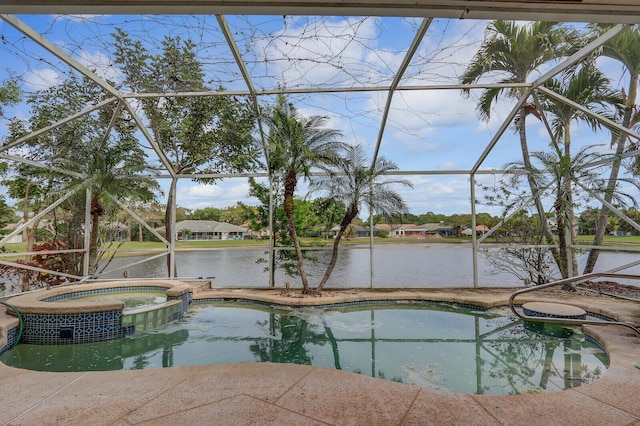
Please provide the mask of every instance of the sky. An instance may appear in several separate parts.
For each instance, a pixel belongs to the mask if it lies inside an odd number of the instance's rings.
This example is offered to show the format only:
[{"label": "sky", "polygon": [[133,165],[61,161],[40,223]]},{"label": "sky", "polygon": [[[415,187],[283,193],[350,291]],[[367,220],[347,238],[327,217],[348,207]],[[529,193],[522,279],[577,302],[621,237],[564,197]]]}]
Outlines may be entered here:
[{"label": "sky", "polygon": [[[257,91],[278,89],[350,89],[345,92],[290,94],[289,99],[303,116],[320,115],[327,117],[327,126],[341,131],[345,142],[362,145],[373,158],[388,92],[376,89],[391,85],[421,24],[422,19],[367,17],[226,16],[226,20]],[[515,100],[503,97],[496,104],[487,122],[478,118],[475,105],[481,91],[472,91],[467,98],[457,90],[403,90],[395,92],[378,154],[392,161],[403,171],[430,171],[435,174],[407,175],[414,189],[398,188],[412,213],[466,214],[471,212],[469,174],[439,174],[470,169],[476,164],[513,107]],[[113,60],[112,33],[120,27],[150,50],[157,49],[165,35],[194,40],[210,87],[244,91],[247,87],[214,16],[81,16],[31,15],[17,17],[71,57],[95,71],[100,77],[118,82],[123,78]],[[400,87],[456,84],[482,41],[487,21],[437,19],[432,22],[399,82]],[[36,43],[25,37],[8,24],[0,21],[2,75],[18,77],[26,92],[46,89],[74,71]],[[192,210],[207,207],[223,208],[238,203],[257,204],[257,200],[249,197],[247,178],[229,178],[212,185],[204,185],[182,179],[178,188],[178,205]],[[500,138],[480,166],[482,171],[501,170],[507,163],[521,159],[518,136],[511,126]],[[572,129],[572,139],[577,146],[608,144],[610,137],[606,131],[595,132],[577,123]],[[548,150],[549,138],[541,122],[530,118],[527,127],[531,151]],[[626,81],[617,64],[601,61],[615,86],[625,86]],[[22,104],[6,109],[5,117],[28,118],[28,106]],[[493,184],[499,179],[499,175],[483,174],[475,177],[480,183]],[[497,215],[503,213],[499,207],[480,204],[476,210]],[[7,119],[0,121],[0,137],[5,138]],[[270,103],[274,97],[260,96],[261,103]],[[550,64],[533,75],[532,80],[549,68]],[[302,184],[298,196],[306,196],[305,188]],[[500,76],[490,76],[485,82],[495,81]],[[150,151],[149,161],[158,162]],[[168,189],[168,181],[160,181],[163,187]]]}]

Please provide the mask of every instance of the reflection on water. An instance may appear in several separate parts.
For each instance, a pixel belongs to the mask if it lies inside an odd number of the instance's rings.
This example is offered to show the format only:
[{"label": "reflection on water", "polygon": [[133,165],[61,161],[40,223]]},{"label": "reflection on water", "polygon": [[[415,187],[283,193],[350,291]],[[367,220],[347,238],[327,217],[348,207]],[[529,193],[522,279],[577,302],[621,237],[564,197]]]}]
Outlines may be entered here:
[{"label": "reflection on water", "polygon": [[[375,247],[373,259],[375,287],[473,287],[473,268],[471,247],[458,244],[415,244],[386,244]],[[258,259],[266,258],[264,249],[234,249],[206,251],[178,252],[176,257],[178,277],[215,277],[214,285],[225,287],[267,287],[269,282],[268,273],[264,270],[266,263],[257,263]],[[336,288],[353,287],[366,288],[370,286],[370,258],[368,246],[349,246],[341,249],[337,264],[327,286]],[[479,285],[486,287],[515,287],[523,285],[514,275],[493,269],[480,254],[478,269]],[[167,276],[166,258],[158,258],[125,269],[129,278],[158,278]],[[608,253],[602,252],[595,271],[604,271],[616,266],[637,260],[637,253]],[[305,264],[312,285],[318,284],[323,274],[331,252],[317,250],[318,264],[309,263]],[[283,287],[286,281],[297,287],[300,279],[288,277],[280,270],[276,270],[276,287]],[[128,263],[139,261],[141,257],[116,258],[107,269],[114,270]],[[100,277],[107,278],[121,278],[124,270],[118,270]],[[640,274],[640,265],[624,272]],[[581,263],[585,262],[588,252],[580,256]],[[639,282],[629,282],[635,286]]]},{"label": "reflection on water", "polygon": [[118,340],[79,345],[48,346],[20,345],[2,355],[0,360],[12,366],[47,371],[73,371],[150,368],[218,363],[255,362],[294,363],[328,367],[421,386],[441,388],[458,392],[496,395],[550,392],[579,386],[597,379],[604,371],[608,362],[606,354],[576,330],[549,335],[533,332],[512,317],[440,306],[427,306],[419,304],[366,306],[325,310],[316,308],[294,309],[276,309],[254,305],[227,303],[193,305],[185,318],[154,330],[135,334]]}]

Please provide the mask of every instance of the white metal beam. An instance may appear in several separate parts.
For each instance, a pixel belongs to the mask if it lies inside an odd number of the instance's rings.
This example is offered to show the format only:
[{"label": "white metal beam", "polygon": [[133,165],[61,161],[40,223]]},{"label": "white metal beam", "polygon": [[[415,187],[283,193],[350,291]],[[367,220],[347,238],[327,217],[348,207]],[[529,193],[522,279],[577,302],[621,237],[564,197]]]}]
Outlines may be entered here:
[{"label": "white metal beam", "polygon": [[74,69],[95,83],[114,96],[119,97],[121,93],[110,84],[83,65],[74,59],[36,31],[15,16],[11,15],[0,15],[0,18],[15,28],[26,36]]},{"label": "white metal beam", "polygon": [[501,19],[578,22],[640,23],[640,9],[636,0],[588,0],[576,1],[542,0],[535,1],[517,0],[345,0],[336,1],[316,0],[290,0],[286,1],[262,0],[5,0],[0,6],[0,13],[29,14],[170,14],[269,15],[364,16],[394,16],[466,19]]},{"label": "white metal beam", "polygon": [[372,167],[376,163],[383,136],[391,106],[395,89],[399,86],[400,81],[404,74],[427,31],[433,19],[429,18],[424,20],[423,20],[398,70],[388,91],[386,102],[375,147],[374,153],[372,157]]},{"label": "white metal beam", "polygon": [[105,100],[84,110],[69,116],[52,124],[6,144],[0,146],[0,152],[3,152],[30,140],[38,136],[70,122],[80,117],[88,114],[118,100],[116,97]]}]

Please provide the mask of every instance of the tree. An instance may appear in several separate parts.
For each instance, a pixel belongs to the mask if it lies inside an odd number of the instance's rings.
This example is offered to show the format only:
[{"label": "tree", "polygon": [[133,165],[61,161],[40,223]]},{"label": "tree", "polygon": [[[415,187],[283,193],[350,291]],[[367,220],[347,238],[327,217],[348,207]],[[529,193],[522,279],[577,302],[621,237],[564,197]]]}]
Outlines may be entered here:
[{"label": "tree", "polygon": [[[166,157],[174,174],[223,173],[240,172],[250,170],[257,164],[257,148],[252,142],[252,132],[255,126],[255,119],[251,105],[246,99],[232,96],[214,96],[210,96],[144,97],[138,100],[156,142]],[[165,37],[159,54],[155,54],[145,48],[140,41],[135,41],[118,29],[115,35],[115,63],[121,66],[125,85],[135,92],[172,93],[188,91],[206,93],[212,90],[205,85],[202,66],[197,57],[196,46],[191,40],[183,40],[179,37]],[[171,242],[175,238],[171,223],[171,210],[176,192],[177,178],[173,178],[169,192],[165,215],[166,238]],[[173,259],[168,255],[167,265],[170,272]],[[212,183],[215,179],[196,179],[204,183]]]},{"label": "tree", "polygon": [[[617,61],[621,63],[629,77],[626,96],[624,100],[624,111],[622,115],[621,125],[630,129],[633,119],[640,75],[640,34],[638,26],[623,32],[603,45],[599,53],[603,56]],[[620,132],[613,134],[616,154],[612,161],[607,185],[604,195],[604,200],[608,203],[612,202],[622,162],[621,155],[625,150],[628,138],[626,134]],[[602,245],[610,212],[608,206],[603,202],[600,213],[593,242],[594,247]],[[589,254],[583,273],[587,274],[592,272],[599,256],[600,250],[592,249]],[[607,30],[607,25],[595,25],[590,28],[594,37]]]},{"label": "tree", "polygon": [[[96,273],[97,268],[100,228],[100,218],[105,212],[106,205],[113,205],[109,195],[121,200],[137,201],[145,203],[153,200],[159,187],[156,181],[143,177],[142,173],[148,170],[144,154],[134,139],[123,138],[114,140],[109,145],[104,139],[93,140],[83,145],[83,149],[76,152],[86,151],[85,162],[75,162],[86,171],[89,177],[82,184],[91,190],[91,202],[90,211],[92,219],[92,225],[90,239],[89,274]],[[72,181],[72,185],[79,183]]]},{"label": "tree", "polygon": [[[520,25],[512,21],[495,20],[489,24],[485,33],[485,38],[479,50],[474,56],[461,79],[461,84],[474,84],[487,75],[497,74],[500,83],[525,83],[530,74],[549,62],[566,54],[571,47],[575,38],[575,33],[569,29],[556,23],[542,22],[534,22]],[[518,98],[524,95],[526,89],[520,88],[507,89],[493,87],[484,90],[478,103],[477,110],[481,118],[489,119],[492,105],[504,91],[508,89],[508,96]],[[529,106],[525,101],[521,107],[515,123],[519,132],[521,149],[525,168],[531,168],[531,163],[526,134],[526,118]],[[554,237],[545,220],[544,208],[533,179],[529,179],[528,183],[543,227],[543,233],[548,244],[554,244]],[[470,89],[464,89],[463,94],[469,95]]]},{"label": "tree", "polygon": [[194,210],[189,216],[189,219],[198,220],[220,221],[221,213],[221,209],[216,208],[212,207],[206,207],[206,208]]},{"label": "tree", "polygon": [[4,112],[4,106],[8,106],[13,105],[17,103],[21,100],[21,91],[17,81],[14,79],[7,79],[0,87],[0,116],[3,116]]},{"label": "tree", "polygon": [[[57,196],[78,186],[91,191],[91,212],[92,220],[90,232],[89,259],[89,270],[93,275],[97,267],[100,227],[99,223],[107,205],[115,205],[107,195],[113,196],[117,199],[146,202],[152,201],[159,184],[141,174],[149,171],[145,154],[134,136],[135,128],[130,125],[130,118],[112,104],[106,106],[91,114],[85,114],[37,139],[37,144],[31,144],[35,158],[44,159],[66,173],[41,169],[36,172],[33,167],[22,165],[15,169],[18,174],[12,182],[15,190],[21,188],[26,199],[32,198],[35,191]],[[34,94],[28,101],[31,106],[31,119],[28,125],[33,132],[50,122],[58,120],[105,99],[106,95],[104,91],[90,82],[73,75],[59,84]],[[82,190],[78,196],[70,198],[65,205],[78,217],[77,212],[84,210],[85,197]],[[44,184],[34,185],[34,176],[40,176]],[[64,238],[69,243],[70,238]]]},{"label": "tree", "polygon": [[6,204],[6,200],[5,197],[0,195],[0,229],[4,229],[8,224],[16,221],[16,215],[14,209]]},{"label": "tree", "polygon": [[330,198],[342,201],[345,206],[345,213],[340,224],[340,228],[334,240],[331,258],[324,275],[316,288],[318,292],[322,290],[334,269],[337,260],[340,240],[347,230],[353,220],[357,217],[362,205],[366,205],[370,213],[377,212],[384,214],[408,211],[407,207],[399,193],[393,187],[400,185],[407,187],[413,187],[409,181],[386,176],[390,172],[399,170],[397,165],[381,156],[372,166],[361,145],[347,147],[345,158],[336,164],[329,174],[312,182],[311,188],[326,190]]},{"label": "tree", "polygon": [[579,230],[579,234],[590,235],[595,235],[599,214],[599,209],[594,208],[590,208],[583,211],[578,218]]},{"label": "tree", "polygon": [[[18,206],[24,225],[30,220],[30,213],[38,213],[53,201],[57,190],[60,186],[60,178],[54,176],[47,170],[28,163],[11,162],[8,166],[2,182],[6,187],[9,197],[20,200]],[[27,135],[31,129],[38,129],[57,119],[56,109],[51,107],[48,103],[38,104],[36,95],[31,95],[26,102],[31,105],[30,117],[28,121],[23,121],[16,119],[11,120],[9,127],[8,143]],[[67,133],[62,129],[56,129],[48,134],[40,136],[37,141],[31,140],[20,146],[20,155],[30,162],[41,163],[46,162],[54,154],[47,143],[58,138],[64,138]],[[30,253],[34,251],[36,239],[36,233],[39,226],[40,220],[36,220],[31,226],[25,226],[23,230],[23,239],[26,243],[26,252]],[[22,291],[28,291],[31,283],[31,274],[23,270]],[[28,253],[23,260],[25,264],[29,264],[34,258]],[[38,142],[42,141],[42,145]]]},{"label": "tree", "polygon": [[525,283],[532,283],[536,285],[544,284],[552,273],[552,267],[556,262],[547,248],[542,246],[544,242],[539,216],[535,215],[530,218],[526,211],[520,211],[501,226],[500,231],[494,234],[495,238],[502,243],[500,247],[496,249],[498,256],[487,255],[487,261],[497,269],[513,274]]},{"label": "tree", "polygon": [[[632,234],[633,235],[638,235],[640,232],[636,229],[631,226],[625,221],[620,221],[618,228],[624,235]],[[638,223],[640,222],[640,211],[635,208],[631,208],[626,211],[625,214],[627,217]]]},{"label": "tree", "polygon": [[[600,70],[596,68],[592,62],[588,62],[584,65],[579,67],[577,71],[573,70],[563,73],[561,78],[555,78],[545,82],[545,86],[560,95],[592,110],[597,109],[603,110],[609,106],[617,107],[621,100],[617,93],[609,87],[609,81]],[[602,126],[600,121],[569,104],[553,97],[544,95],[542,99],[542,109],[552,114],[551,124],[552,132],[552,142],[554,146],[562,145],[562,161],[568,161],[571,157],[571,125],[576,121],[586,122],[594,131]],[[565,266],[571,266],[562,276],[574,276],[578,274],[578,265],[576,253],[571,249],[576,237],[575,216],[573,208],[573,192],[570,187],[574,184],[570,176],[562,179],[567,187],[563,192],[567,198],[566,202],[561,207],[567,210],[561,215],[568,221],[566,228],[567,235],[559,235],[560,239],[568,238],[567,245],[568,253],[558,253],[562,257],[568,257],[570,263]],[[570,168],[563,170],[569,172]]]},{"label": "tree", "polygon": [[[558,254],[559,266],[562,278],[570,277],[570,264],[571,260],[568,254],[571,243],[572,228],[574,224],[572,214],[574,210],[575,198],[578,194],[572,183],[577,181],[593,190],[603,189],[604,185],[600,169],[592,164],[602,164],[601,160],[606,156],[593,150],[593,147],[584,147],[572,157],[565,155],[559,146],[555,146],[555,149],[550,152],[532,152],[532,158],[538,163],[526,167],[523,162],[515,162],[508,165],[506,169],[511,181],[506,187],[518,187],[520,179],[526,175],[533,179],[537,188],[546,188],[545,193],[554,199],[553,207],[558,227]],[[621,205],[629,201],[635,204],[634,198],[629,194],[618,192],[613,196]],[[639,183],[628,180],[632,184],[639,188]]]},{"label": "tree", "polygon": [[447,218],[444,214],[438,214],[431,212],[426,212],[428,213],[418,215],[418,224],[435,223],[442,223],[446,222]]},{"label": "tree", "polygon": [[327,119],[321,116],[301,117],[293,105],[287,102],[282,95],[268,120],[269,131],[268,140],[269,171],[273,174],[281,173],[284,179],[283,208],[287,221],[289,234],[293,244],[304,293],[309,293],[310,289],[304,263],[294,217],[294,194],[296,190],[299,176],[309,178],[312,169],[326,170],[332,165],[338,164],[340,151],[345,150],[346,144],[337,139],[342,136],[338,130],[324,128]]},{"label": "tree", "polygon": [[345,206],[341,201],[334,198],[326,197],[319,197],[311,201],[313,211],[318,220],[318,225],[322,234],[325,239],[329,238],[329,230],[345,215]]}]

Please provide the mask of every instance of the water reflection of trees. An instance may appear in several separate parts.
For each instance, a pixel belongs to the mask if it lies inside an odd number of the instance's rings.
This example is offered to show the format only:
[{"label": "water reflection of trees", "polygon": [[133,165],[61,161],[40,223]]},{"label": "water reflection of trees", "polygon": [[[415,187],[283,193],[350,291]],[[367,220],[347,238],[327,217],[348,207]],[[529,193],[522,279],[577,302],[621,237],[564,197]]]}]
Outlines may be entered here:
[{"label": "water reflection of trees", "polygon": [[[268,319],[258,322],[258,326],[267,331],[268,337],[255,340],[250,349],[258,361],[307,364],[311,365],[319,347],[330,345],[335,369],[342,369],[340,350],[342,344],[362,344],[362,350],[370,352],[371,370],[368,374],[374,377],[386,378],[385,372],[376,365],[378,353],[376,345],[392,343],[396,345],[421,343],[428,344],[474,344],[476,348],[475,369],[476,393],[518,394],[524,392],[544,392],[579,386],[597,379],[602,374],[601,367],[592,367],[582,362],[582,344],[579,337],[566,335],[560,336],[533,332],[525,328],[521,322],[514,322],[508,318],[489,315],[474,317],[475,328],[474,335],[468,339],[450,338],[422,338],[418,335],[410,338],[383,338],[377,337],[373,326],[369,336],[335,336],[328,322],[320,316],[309,321],[305,316],[282,312],[269,314]],[[359,365],[352,371],[363,374],[364,365]],[[482,326],[488,326],[491,330],[481,333]],[[394,376],[391,380],[404,381],[402,377]],[[371,310],[372,322],[377,308]],[[606,364],[606,354],[599,360]]]},{"label": "water reflection of trees", "polygon": [[302,318],[296,316],[277,313],[269,313],[269,319],[257,322],[260,327],[268,329],[269,338],[261,339],[250,345],[250,349],[255,355],[257,360],[264,362],[293,363],[308,365],[312,365],[312,357],[309,353],[310,349],[309,345],[323,345],[327,343],[327,338],[324,331],[320,332],[317,324],[311,324]]},{"label": "water reflection of trees", "polygon": [[[503,383],[502,394],[535,393],[570,388],[594,381],[603,373],[599,366],[592,369],[582,361],[582,344],[578,335],[559,329],[545,332],[553,335],[544,334],[544,327],[538,328],[536,332],[526,330],[521,323],[515,323],[510,327],[501,329],[498,336],[491,336],[487,335],[479,336],[479,341],[482,349],[491,356],[491,360],[488,364],[488,376]],[[563,365],[557,365],[557,353],[562,353]],[[480,386],[482,393],[490,391],[490,386]],[[540,377],[535,379],[539,371]],[[564,337],[558,334],[565,333]],[[554,385],[557,389],[551,389]]]}]

